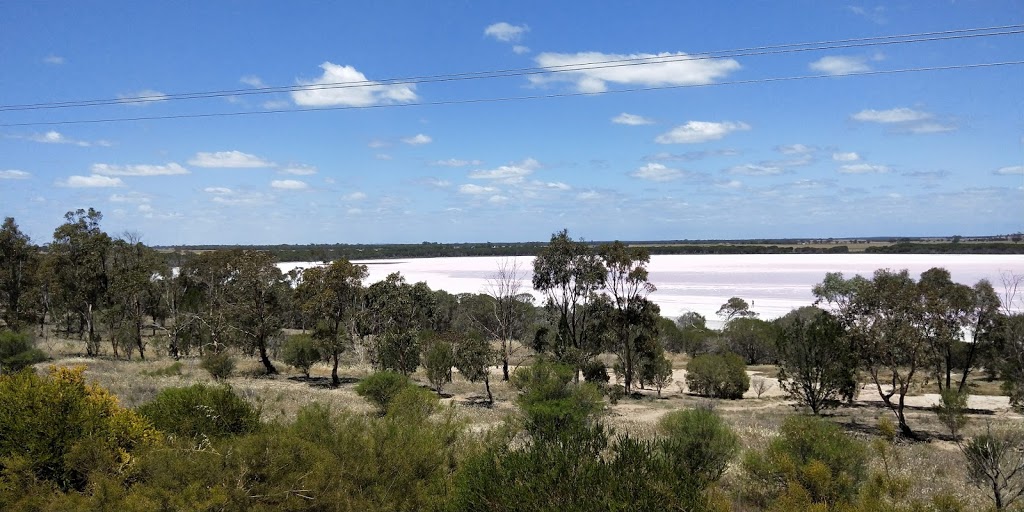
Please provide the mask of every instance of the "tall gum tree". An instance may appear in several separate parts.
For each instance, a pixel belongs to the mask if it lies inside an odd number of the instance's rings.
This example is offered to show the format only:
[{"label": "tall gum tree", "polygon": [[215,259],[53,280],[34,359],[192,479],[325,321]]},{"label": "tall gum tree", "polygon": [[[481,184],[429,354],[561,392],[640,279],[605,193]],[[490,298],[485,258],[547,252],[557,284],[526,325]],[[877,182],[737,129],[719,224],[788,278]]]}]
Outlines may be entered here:
[{"label": "tall gum tree", "polygon": [[575,241],[570,238],[566,229],[552,235],[549,244],[543,248],[534,260],[532,284],[535,289],[544,293],[548,306],[552,308],[557,316],[558,328],[554,350],[556,357],[577,369],[576,377],[578,381],[578,369],[593,355],[594,349],[592,341],[587,339],[587,328],[592,309],[588,307],[603,285],[605,270],[600,258],[583,240]]},{"label": "tall gum tree", "polygon": [[39,258],[37,250],[31,243],[29,236],[21,232],[14,218],[6,217],[0,230],[0,315],[9,328],[17,331],[25,322],[30,321],[27,304],[23,297],[27,297],[34,285],[34,279]]},{"label": "tall gum tree", "polygon": [[[609,296],[612,308],[610,312],[610,326],[614,332],[612,346],[619,360],[619,365],[623,373],[624,389],[627,394],[631,392],[636,371],[641,355],[641,348],[657,340],[657,311],[650,306],[647,296],[657,289],[648,279],[647,265],[650,261],[649,252],[644,248],[627,246],[621,242],[616,241],[612,243],[600,246],[597,251],[605,270],[603,281],[605,291]],[[653,310],[655,321],[646,321]]]},{"label": "tall gum tree", "polygon": [[300,282],[296,289],[299,306],[315,325],[313,336],[318,342],[332,364],[332,383],[335,387],[341,383],[338,374],[339,359],[344,350],[352,344],[357,334],[356,322],[363,298],[363,280],[369,275],[366,265],[355,265],[345,259],[339,259],[327,266],[310,268],[302,271]]},{"label": "tall gum tree", "polygon": [[103,303],[108,285],[107,262],[111,241],[110,237],[100,229],[101,212],[91,209],[70,211],[65,214],[65,223],[55,229],[48,253],[52,259],[58,300],[65,310],[73,314],[79,321],[78,332],[86,338],[87,355],[97,355],[99,350],[99,335],[96,329],[95,317]]}]

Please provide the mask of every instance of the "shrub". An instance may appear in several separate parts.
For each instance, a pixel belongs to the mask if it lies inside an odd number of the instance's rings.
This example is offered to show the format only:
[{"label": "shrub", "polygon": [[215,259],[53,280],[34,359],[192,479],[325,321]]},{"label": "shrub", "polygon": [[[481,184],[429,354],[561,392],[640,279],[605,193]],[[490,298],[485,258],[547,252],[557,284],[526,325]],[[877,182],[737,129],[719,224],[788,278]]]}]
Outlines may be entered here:
[{"label": "shrub", "polygon": [[401,374],[389,371],[381,371],[373,374],[362,380],[355,388],[356,393],[377,405],[382,414],[386,412],[391,402],[402,390],[410,385],[408,378]]},{"label": "shrub", "polygon": [[582,375],[586,381],[602,386],[610,382],[610,378],[607,367],[603,362],[595,359],[585,362],[582,368]]},{"label": "shrub", "polygon": [[967,407],[968,393],[959,391],[951,388],[947,388],[942,391],[939,403],[933,408],[939,420],[947,427],[955,440],[959,438],[960,432],[967,422],[966,411]]},{"label": "shrub", "polygon": [[750,380],[745,371],[745,365],[743,359],[737,355],[729,352],[722,354],[703,354],[695,357],[687,364],[687,385],[691,391],[699,395],[728,399],[740,399],[749,388]]},{"label": "shrub", "polygon": [[45,354],[40,350],[34,347],[30,335],[26,333],[20,333],[12,331],[0,331],[0,373],[13,373],[32,365],[46,360]]},{"label": "shrub", "polygon": [[721,418],[713,411],[707,408],[674,411],[665,415],[659,422],[659,430],[662,434],[661,447],[668,460],[674,476],[685,479],[702,488],[718,480],[738,453],[739,449],[738,438]]},{"label": "shrub", "polygon": [[[95,475],[128,473],[133,467],[135,450],[158,441],[159,434],[146,419],[131,410],[120,407],[116,398],[103,388],[87,384],[83,375],[84,367],[72,368],[51,368],[48,377],[29,371],[0,377],[0,472],[0,482],[31,481],[38,479],[52,484],[63,490],[84,490]],[[11,489],[0,484],[0,495]],[[0,497],[0,508],[5,508]]]},{"label": "shrub", "polygon": [[822,504],[832,507],[853,501],[861,484],[865,481],[867,473],[867,452],[863,444],[846,435],[835,425],[815,417],[795,416],[787,419],[781,427],[780,436],[772,441],[764,451],[748,452],[743,462],[743,468],[752,485],[746,486],[747,498],[762,507],[772,503],[774,510],[803,510]]},{"label": "shrub", "polygon": [[138,407],[138,412],[150,420],[156,428],[168,433],[194,438],[205,436],[213,438],[245,434],[255,431],[259,427],[260,410],[239,396],[228,386],[212,386],[204,384],[197,384],[187,387],[169,388],[162,391],[150,402]]},{"label": "shrub", "polygon": [[448,341],[441,339],[435,339],[428,347],[424,355],[424,364],[429,382],[433,385],[438,394],[442,393],[442,388],[444,384],[451,382],[452,378],[452,368],[455,364],[455,359],[453,345]]},{"label": "shrub", "polygon": [[529,366],[520,367],[512,376],[512,383],[520,392],[517,402],[527,418],[527,430],[536,438],[550,438],[560,436],[564,431],[581,428],[603,407],[600,392],[596,385],[589,383],[572,383],[575,372],[573,368],[567,365],[541,361]]},{"label": "shrub", "polygon": [[1024,499],[1024,431],[1017,427],[995,430],[988,425],[985,432],[973,438],[961,448],[968,463],[969,476],[977,486],[990,489],[996,510],[1010,509],[1017,499]]},{"label": "shrub", "polygon": [[298,369],[308,378],[311,366],[323,358],[315,340],[309,334],[301,334],[288,337],[282,346],[282,358],[285,363]]},{"label": "shrub", "polygon": [[200,366],[210,374],[215,380],[220,381],[227,379],[233,373],[235,366],[235,360],[225,351],[209,353],[202,358]]}]

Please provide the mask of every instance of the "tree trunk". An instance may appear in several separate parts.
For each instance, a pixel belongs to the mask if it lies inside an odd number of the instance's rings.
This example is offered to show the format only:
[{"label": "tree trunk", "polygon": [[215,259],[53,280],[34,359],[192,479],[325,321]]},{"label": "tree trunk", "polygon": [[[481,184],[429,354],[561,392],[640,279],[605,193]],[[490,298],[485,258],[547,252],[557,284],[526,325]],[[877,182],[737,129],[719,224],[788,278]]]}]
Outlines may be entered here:
[{"label": "tree trunk", "polygon": [[339,356],[338,352],[335,351],[332,355],[332,360],[333,364],[332,371],[332,386],[337,388],[340,384],[340,380],[338,376]]},{"label": "tree trunk", "polygon": [[485,387],[487,394],[488,399],[488,403],[493,406],[493,398],[491,390],[489,384],[489,376],[485,375],[484,379],[485,383]]},{"label": "tree trunk", "polygon": [[503,370],[503,381],[507,382],[510,378],[509,373],[509,364],[508,345],[509,341],[507,339],[504,343],[502,356]]},{"label": "tree trunk", "polygon": [[259,347],[260,359],[266,370],[267,374],[277,374],[278,372],[270,360],[267,353],[266,346],[266,342],[260,342]]}]

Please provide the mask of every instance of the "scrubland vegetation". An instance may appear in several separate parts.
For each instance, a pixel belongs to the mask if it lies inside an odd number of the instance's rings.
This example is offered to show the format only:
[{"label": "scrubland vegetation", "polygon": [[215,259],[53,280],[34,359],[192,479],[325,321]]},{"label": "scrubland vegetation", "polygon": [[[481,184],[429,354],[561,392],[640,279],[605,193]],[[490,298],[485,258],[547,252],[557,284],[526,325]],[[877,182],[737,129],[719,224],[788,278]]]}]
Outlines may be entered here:
[{"label": "scrubland vegetation", "polygon": [[[535,260],[532,285],[546,297],[540,305],[521,289],[522,270],[511,263],[496,270],[487,294],[452,295],[394,275],[367,286],[365,267],[343,260],[283,276],[268,253],[246,250],[209,251],[189,256],[175,273],[157,253],[129,235],[114,240],[100,229],[100,213],[81,210],[69,213],[49,244],[36,248],[9,218],[0,232],[0,510],[799,510],[886,511],[1012,509],[1024,506],[1024,319],[1017,290],[1023,279],[1007,273],[1002,283],[956,284],[941,267],[915,278],[902,271],[880,270],[868,277],[827,274],[813,292],[820,301],[773,321],[762,320],[741,297],[723,298],[721,330],[709,329],[700,314],[666,320],[650,299],[646,249],[615,243],[592,246],[557,232]],[[998,405],[976,406],[978,395],[1001,395]],[[938,406],[919,405],[923,393],[937,393]]]}]

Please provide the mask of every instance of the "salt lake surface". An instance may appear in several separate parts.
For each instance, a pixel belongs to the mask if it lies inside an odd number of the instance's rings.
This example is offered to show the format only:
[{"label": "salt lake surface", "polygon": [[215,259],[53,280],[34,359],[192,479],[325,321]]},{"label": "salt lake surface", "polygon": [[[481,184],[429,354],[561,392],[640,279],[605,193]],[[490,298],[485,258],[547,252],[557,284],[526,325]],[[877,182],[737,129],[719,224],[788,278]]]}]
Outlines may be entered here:
[{"label": "salt lake surface", "polygon": [[[784,315],[792,309],[811,304],[814,299],[811,288],[822,280],[827,272],[841,272],[848,277],[859,274],[869,277],[876,269],[908,270],[915,278],[932,267],[947,268],[956,282],[972,285],[983,278],[990,280],[998,293],[1002,291],[1000,273],[1007,270],[1024,275],[1024,257],[1017,255],[893,255],[871,254],[780,254],[776,255],[654,255],[648,267],[650,280],[658,289],[649,297],[661,307],[662,316],[675,317],[687,311],[699,312],[709,320],[709,326],[721,326],[715,313],[729,297],[743,297],[762,318],[771,319]],[[454,294],[486,292],[488,284],[504,261],[515,262],[521,267],[523,291],[532,292],[540,300],[542,296],[531,288],[533,257],[455,257],[394,260],[368,260],[355,262],[368,265],[368,284],[382,280],[391,272],[399,272],[411,283],[424,281],[433,289],[442,289]],[[315,266],[316,263],[289,262],[278,264],[285,272],[293,268]]]}]

